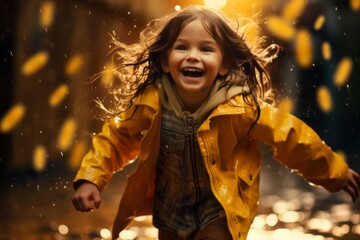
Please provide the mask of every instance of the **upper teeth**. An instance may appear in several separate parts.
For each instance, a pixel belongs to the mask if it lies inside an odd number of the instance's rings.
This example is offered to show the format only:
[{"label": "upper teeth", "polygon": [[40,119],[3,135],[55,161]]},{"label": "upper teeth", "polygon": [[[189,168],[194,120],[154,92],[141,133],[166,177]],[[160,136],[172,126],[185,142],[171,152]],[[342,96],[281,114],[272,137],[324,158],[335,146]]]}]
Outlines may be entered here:
[{"label": "upper teeth", "polygon": [[200,69],[186,68],[182,70],[187,71],[198,72],[202,72],[201,71]]}]

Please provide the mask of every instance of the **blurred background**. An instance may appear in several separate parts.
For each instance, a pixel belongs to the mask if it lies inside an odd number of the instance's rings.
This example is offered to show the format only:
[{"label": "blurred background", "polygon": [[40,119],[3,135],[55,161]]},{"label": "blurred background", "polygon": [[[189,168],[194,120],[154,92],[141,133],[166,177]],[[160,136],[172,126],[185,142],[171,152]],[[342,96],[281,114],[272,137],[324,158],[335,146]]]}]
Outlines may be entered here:
[{"label": "blurred background", "polygon": [[[0,1],[0,52],[0,176],[0,239],[110,239],[109,232],[121,193],[121,183],[126,173],[118,173],[103,194],[103,202],[100,210],[85,214],[75,212],[71,206],[72,180],[83,156],[89,147],[90,137],[101,129],[100,111],[95,104],[96,98],[103,99],[111,85],[112,77],[105,74],[103,79],[95,78],[97,74],[110,68],[108,53],[112,49],[111,36],[128,44],[136,42],[140,32],[149,21],[194,4],[207,5],[219,9],[229,16],[240,14],[258,22],[267,44],[277,43],[281,49],[277,57],[267,66],[279,95],[279,107],[285,108],[312,126],[333,150],[343,153],[352,168],[360,172],[359,154],[360,144],[360,66],[360,0],[217,0],[61,0],[21,0],[7,1]],[[274,239],[360,239],[360,226],[359,201],[354,204],[342,193],[330,194],[321,189],[311,186],[300,178],[274,161],[268,148],[264,147],[263,155],[262,192],[258,216],[255,220],[249,236],[249,240]],[[151,225],[151,218],[137,218],[119,239],[156,239],[156,230]],[[247,33],[251,43],[261,40],[251,29]]]}]

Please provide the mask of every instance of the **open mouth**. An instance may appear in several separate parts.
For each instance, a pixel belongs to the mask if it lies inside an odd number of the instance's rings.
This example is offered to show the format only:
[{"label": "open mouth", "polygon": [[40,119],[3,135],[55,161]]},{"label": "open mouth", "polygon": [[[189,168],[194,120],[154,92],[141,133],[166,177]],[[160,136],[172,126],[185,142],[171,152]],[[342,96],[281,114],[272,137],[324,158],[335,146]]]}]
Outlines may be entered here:
[{"label": "open mouth", "polygon": [[184,69],[183,71],[182,69],[182,74],[187,77],[199,77],[203,76],[204,73],[205,72],[199,69]]}]

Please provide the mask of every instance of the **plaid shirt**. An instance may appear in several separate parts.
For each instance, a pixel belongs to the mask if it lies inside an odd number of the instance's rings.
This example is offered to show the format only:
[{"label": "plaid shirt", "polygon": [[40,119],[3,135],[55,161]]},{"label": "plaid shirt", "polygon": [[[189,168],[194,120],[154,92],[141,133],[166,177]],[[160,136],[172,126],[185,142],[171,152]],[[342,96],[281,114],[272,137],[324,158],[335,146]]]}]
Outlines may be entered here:
[{"label": "plaid shirt", "polygon": [[181,235],[186,235],[198,228],[202,228],[210,222],[226,215],[224,210],[211,191],[208,174],[205,168],[196,137],[196,133],[201,124],[201,122],[190,115],[184,115],[184,117],[178,117],[172,112],[162,109],[161,142],[159,157],[157,165],[155,194],[154,201],[154,212],[153,221],[155,226],[161,230],[168,231]]}]

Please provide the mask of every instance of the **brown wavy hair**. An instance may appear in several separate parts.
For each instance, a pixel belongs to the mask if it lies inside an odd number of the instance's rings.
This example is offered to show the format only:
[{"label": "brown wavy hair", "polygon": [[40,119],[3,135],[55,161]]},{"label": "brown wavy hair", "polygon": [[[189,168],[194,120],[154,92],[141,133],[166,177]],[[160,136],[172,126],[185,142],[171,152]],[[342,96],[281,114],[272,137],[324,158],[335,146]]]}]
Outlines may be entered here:
[{"label": "brown wavy hair", "polygon": [[[262,99],[268,102],[272,102],[274,97],[272,93],[271,83],[269,75],[265,69],[265,65],[277,55],[276,46],[272,45],[264,48],[258,44],[247,44],[246,34],[246,30],[250,25],[254,26],[254,21],[244,18],[237,17],[235,21],[230,21],[218,11],[202,6],[191,6],[167,16],[149,22],[147,26],[140,34],[140,39],[137,44],[127,45],[113,38],[113,42],[115,46],[111,53],[113,65],[112,71],[116,74],[119,85],[117,88],[113,89],[112,93],[115,97],[114,110],[107,112],[116,115],[132,106],[133,99],[142,94],[143,91],[164,73],[161,66],[161,58],[166,56],[167,51],[171,48],[183,28],[189,23],[197,19],[201,21],[206,29],[216,41],[220,48],[224,57],[224,67],[228,68],[229,72],[226,76],[219,78],[224,82],[219,86],[228,88],[234,85],[247,85],[250,89],[249,97],[257,107],[259,116],[260,110],[258,103],[258,99]],[[251,50],[247,45],[252,45]],[[101,106],[105,109],[104,105]]]}]

